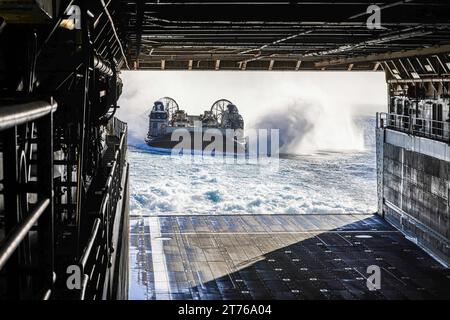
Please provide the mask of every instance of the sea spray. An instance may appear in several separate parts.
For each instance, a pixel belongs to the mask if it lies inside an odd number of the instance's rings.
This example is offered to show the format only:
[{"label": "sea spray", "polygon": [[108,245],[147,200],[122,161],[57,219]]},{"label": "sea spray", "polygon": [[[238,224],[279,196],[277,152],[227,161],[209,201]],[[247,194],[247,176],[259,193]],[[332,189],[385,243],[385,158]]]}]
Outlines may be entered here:
[{"label": "sea spray", "polygon": [[350,109],[336,105],[330,104],[326,99],[318,100],[307,100],[298,98],[285,103],[284,105],[273,108],[271,112],[263,115],[258,118],[253,125],[254,128],[279,129],[280,153],[305,154],[313,153],[324,150],[331,151],[364,151],[364,136],[362,131],[359,127],[355,125]]}]

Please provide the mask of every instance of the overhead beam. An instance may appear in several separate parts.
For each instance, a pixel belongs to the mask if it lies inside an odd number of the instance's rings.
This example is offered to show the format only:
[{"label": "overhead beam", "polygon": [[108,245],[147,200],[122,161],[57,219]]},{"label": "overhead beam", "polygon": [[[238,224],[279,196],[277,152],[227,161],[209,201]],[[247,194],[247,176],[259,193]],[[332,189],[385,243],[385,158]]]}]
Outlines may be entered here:
[{"label": "overhead beam", "polygon": [[348,44],[343,45],[339,47],[328,50],[316,52],[309,53],[304,56],[317,56],[317,57],[335,54],[352,51],[362,47],[367,47],[397,41],[405,40],[411,38],[424,36],[434,33],[431,31],[427,31],[419,29],[413,30],[415,31],[410,31],[410,27],[405,30],[400,31],[393,35],[385,36],[380,37],[375,39],[372,39],[358,43]]},{"label": "overhead beam", "polygon": [[136,41],[135,50],[136,52],[135,61],[138,62],[138,59],[141,52],[142,36],[143,21],[144,11],[144,1],[138,1],[137,4],[137,12],[135,29],[136,35]]},{"label": "overhead beam", "polygon": [[376,62],[374,66],[373,71],[377,71],[380,66],[380,63],[378,62]]},{"label": "overhead beam", "polygon": [[393,79],[387,80],[387,83],[391,84],[398,83],[437,83],[450,82],[450,78],[444,78],[440,77],[439,78],[435,78],[415,79]]},{"label": "overhead beam", "polygon": [[397,52],[389,52],[378,54],[372,54],[370,55],[351,58],[346,58],[326,60],[315,63],[315,67],[320,68],[335,65],[341,65],[355,63],[379,61],[383,61],[395,59],[408,58],[420,56],[425,56],[444,53],[450,53],[450,44],[444,45],[425,48],[420,48],[412,50],[401,51]]},{"label": "overhead beam", "polygon": [[291,35],[286,36],[280,39],[278,39],[269,43],[267,43],[257,48],[252,48],[241,52],[238,54],[247,54],[253,52],[257,52],[260,54],[262,50],[264,50],[271,46],[278,45],[287,41],[290,40],[297,38],[297,37],[307,35],[313,32],[315,30],[309,30],[307,31],[298,33]]},{"label": "overhead beam", "polygon": [[[261,2],[253,3],[249,1],[217,2],[208,1],[182,2],[177,1],[176,3],[166,1],[162,2],[146,2],[145,7],[146,12],[157,13],[156,17],[162,17],[161,23],[168,21],[225,21],[230,22],[253,21],[296,22],[319,22],[340,23],[347,20],[357,23],[365,24],[367,20],[367,11],[368,3],[363,1],[351,3],[350,1],[340,2],[334,1],[304,2],[280,1],[277,5],[274,1],[267,3]],[[429,21],[429,17],[423,13],[423,5],[409,5],[405,0],[399,6],[383,9],[383,24],[392,23],[421,23]],[[449,7],[443,2],[440,6],[427,5],[427,11],[434,19],[436,23],[447,22]]]}]

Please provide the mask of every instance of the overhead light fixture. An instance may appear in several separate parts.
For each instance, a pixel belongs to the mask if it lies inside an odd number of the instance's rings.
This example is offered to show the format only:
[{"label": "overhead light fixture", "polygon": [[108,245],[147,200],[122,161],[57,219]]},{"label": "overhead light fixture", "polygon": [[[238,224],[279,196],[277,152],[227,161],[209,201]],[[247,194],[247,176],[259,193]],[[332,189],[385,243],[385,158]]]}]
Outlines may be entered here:
[{"label": "overhead light fixture", "polygon": [[412,72],[411,74],[414,79],[420,79],[420,77],[416,72]]},{"label": "overhead light fixture", "polygon": [[425,69],[429,72],[433,72],[434,71],[432,67],[430,66],[432,65],[427,65],[429,64],[425,65]]}]

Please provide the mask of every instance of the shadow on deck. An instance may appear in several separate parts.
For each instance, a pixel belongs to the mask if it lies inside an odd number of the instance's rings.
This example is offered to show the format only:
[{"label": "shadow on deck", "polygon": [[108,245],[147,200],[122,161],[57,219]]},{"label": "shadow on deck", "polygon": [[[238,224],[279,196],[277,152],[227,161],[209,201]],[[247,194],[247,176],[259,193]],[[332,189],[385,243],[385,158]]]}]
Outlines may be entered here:
[{"label": "shadow on deck", "polygon": [[[444,268],[412,242],[378,216],[369,215],[329,214],[319,215],[241,215],[131,217],[130,254],[130,299],[353,299],[450,299],[450,270]],[[381,270],[381,290],[369,291],[366,282],[369,265],[378,265]]]}]

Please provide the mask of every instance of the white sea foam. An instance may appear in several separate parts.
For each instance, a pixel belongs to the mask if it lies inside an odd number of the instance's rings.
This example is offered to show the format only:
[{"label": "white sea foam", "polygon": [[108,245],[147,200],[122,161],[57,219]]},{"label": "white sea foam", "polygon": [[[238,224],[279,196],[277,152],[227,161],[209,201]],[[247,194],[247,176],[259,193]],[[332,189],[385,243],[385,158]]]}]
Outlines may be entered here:
[{"label": "white sea foam", "polygon": [[[336,213],[368,213],[376,211],[376,181],[373,136],[367,133],[365,150],[358,152],[330,152],[291,156],[280,159],[279,169],[275,171],[261,170],[258,165],[242,164],[224,164],[221,158],[206,158],[201,162],[192,163],[191,156],[175,157],[168,155],[156,154],[144,144],[137,144],[129,149],[131,184],[131,198],[130,209],[132,215],[185,214],[256,214],[260,213],[285,214]],[[361,127],[368,131],[373,131],[373,120],[361,122]]]}]

